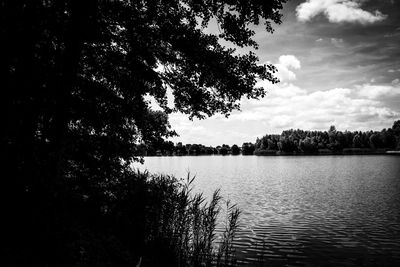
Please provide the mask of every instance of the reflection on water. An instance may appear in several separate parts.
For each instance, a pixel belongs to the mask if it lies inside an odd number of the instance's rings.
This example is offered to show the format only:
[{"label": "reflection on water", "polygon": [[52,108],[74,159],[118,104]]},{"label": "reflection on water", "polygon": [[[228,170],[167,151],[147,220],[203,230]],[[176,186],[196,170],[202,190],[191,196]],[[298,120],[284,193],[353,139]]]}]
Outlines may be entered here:
[{"label": "reflection on water", "polygon": [[242,263],[252,265],[263,261],[264,266],[286,265],[305,266],[335,266],[339,265],[358,266],[400,266],[400,157],[392,156],[309,156],[267,157],[245,156],[200,156],[196,157],[145,157],[145,165],[139,168],[146,168],[153,172],[167,173],[186,178],[188,171],[196,176],[195,189],[210,195],[217,188],[221,188],[223,196],[237,204],[242,211],[240,228],[235,244]]}]

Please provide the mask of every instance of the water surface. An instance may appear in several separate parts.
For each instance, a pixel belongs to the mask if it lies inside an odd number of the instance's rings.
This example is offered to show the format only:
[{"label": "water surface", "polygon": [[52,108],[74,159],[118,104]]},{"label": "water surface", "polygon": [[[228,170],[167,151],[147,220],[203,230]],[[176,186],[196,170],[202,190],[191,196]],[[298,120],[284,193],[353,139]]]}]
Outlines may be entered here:
[{"label": "water surface", "polygon": [[242,211],[240,228],[235,246],[242,263],[246,265],[254,265],[263,260],[263,266],[339,266],[400,266],[400,156],[276,156],[268,157],[246,156],[195,156],[173,157],[146,157],[144,166],[139,167],[146,168],[152,172],[173,174],[179,177],[186,177],[188,172],[196,176],[195,189],[209,196],[215,189],[221,188],[223,197],[237,204]]}]

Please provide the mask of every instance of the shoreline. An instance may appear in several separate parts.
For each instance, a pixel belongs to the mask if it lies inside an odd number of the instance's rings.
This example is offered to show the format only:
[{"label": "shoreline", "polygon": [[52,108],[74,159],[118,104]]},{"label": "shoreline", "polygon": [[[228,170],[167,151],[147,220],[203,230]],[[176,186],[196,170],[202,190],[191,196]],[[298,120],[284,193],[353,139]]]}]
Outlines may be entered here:
[{"label": "shoreline", "polygon": [[306,156],[308,155],[313,156],[336,155],[392,155],[400,155],[400,151],[390,151],[382,149],[372,150],[374,149],[344,149],[340,151],[329,151],[324,149],[324,150],[313,152],[284,152],[280,151],[262,150],[256,151],[255,150],[254,155],[261,156]]},{"label": "shoreline", "polygon": [[141,155],[144,157],[175,157],[198,156],[330,156],[334,155],[339,156],[347,156],[370,155],[383,155],[400,156],[400,151],[350,151],[326,152],[321,153],[317,152],[315,153],[295,152],[289,153],[291,152],[279,152],[281,151],[271,152],[259,151],[252,154],[213,154],[202,154],[180,155]]}]

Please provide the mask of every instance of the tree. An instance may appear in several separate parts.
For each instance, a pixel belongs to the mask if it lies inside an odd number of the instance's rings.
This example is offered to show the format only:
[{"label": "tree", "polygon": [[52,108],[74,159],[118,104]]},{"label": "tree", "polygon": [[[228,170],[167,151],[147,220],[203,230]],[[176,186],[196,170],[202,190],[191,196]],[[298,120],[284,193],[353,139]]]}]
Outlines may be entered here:
[{"label": "tree", "polygon": [[353,140],[352,144],[353,142],[353,147],[356,148],[360,148],[362,147],[362,143],[361,138],[359,134],[357,134],[355,135],[354,136]]},{"label": "tree", "polygon": [[274,139],[270,140],[272,139],[268,139],[268,149],[271,150],[278,150],[278,148],[276,140]]},{"label": "tree", "polygon": [[372,149],[376,149],[381,147],[381,139],[379,137],[379,133],[375,133],[371,134],[369,138],[370,146]]},{"label": "tree", "polygon": [[395,135],[398,136],[400,136],[400,120],[398,120],[394,122],[392,127],[392,131],[393,130]]},{"label": "tree", "polygon": [[181,144],[183,143],[179,142],[176,145],[176,154],[179,155],[186,155],[187,153],[186,148]]},{"label": "tree", "polygon": [[230,149],[229,145],[224,144],[220,147],[219,152],[219,154],[223,155],[227,155],[229,153]]},{"label": "tree", "polygon": [[279,150],[283,152],[287,152],[291,153],[297,150],[297,142],[294,138],[292,134],[289,137],[285,136],[281,136],[280,141],[279,139],[278,146]]},{"label": "tree", "polygon": [[349,146],[346,142],[346,138],[344,134],[340,131],[339,130],[336,134],[336,143],[334,147],[334,148],[336,151],[341,150],[344,148]]},{"label": "tree", "polygon": [[[90,213],[85,210],[96,211],[97,218],[110,207],[108,203],[116,183],[131,172],[129,163],[140,158],[133,155],[139,154],[139,143],[151,145],[175,134],[168,124],[168,113],[178,111],[192,117],[203,118],[218,113],[229,115],[232,110],[239,109],[239,100],[244,96],[257,99],[265,95],[264,89],[255,87],[257,78],[266,79],[274,83],[278,81],[273,75],[275,68],[271,65],[259,65],[255,53],[239,54],[234,48],[223,46],[218,40],[223,39],[234,46],[258,48],[252,37],[254,33],[248,25],[264,22],[268,32],[272,32],[271,23],[281,23],[279,11],[286,0],[258,1],[165,1],[102,1],[96,0],[38,1],[17,1],[2,1],[0,12],[2,24],[1,32],[3,39],[0,50],[2,82],[1,114],[5,116],[1,137],[3,172],[12,174],[5,178],[8,198],[18,200],[6,212],[10,229],[19,229],[11,232],[10,252],[19,249],[19,254],[10,254],[16,259],[39,265],[55,265],[61,250],[66,258],[70,251],[55,233],[61,231],[68,240],[68,229],[56,224],[63,220],[84,224]],[[211,20],[216,21],[222,31],[216,34],[205,33],[205,29]],[[154,112],[146,96],[153,97],[164,111]],[[167,105],[167,89],[174,95],[174,108]]]},{"label": "tree", "polygon": [[222,155],[227,155],[228,153],[228,148],[224,146],[222,146],[219,150],[219,154]]},{"label": "tree", "polygon": [[333,150],[334,150],[336,142],[336,132],[337,134],[336,127],[333,125],[331,125],[329,130],[328,133],[329,138],[329,142],[328,147]]},{"label": "tree", "polygon": [[303,140],[299,142],[301,143],[299,145],[301,150],[306,153],[314,153],[318,151],[318,146],[316,142],[314,142],[313,138],[307,137]]},{"label": "tree", "polygon": [[235,143],[234,146],[233,144],[231,148],[232,154],[233,155],[239,155],[240,153],[240,149]]},{"label": "tree", "polygon": [[395,149],[396,147],[396,138],[392,129],[390,128],[388,129],[383,129],[381,132],[381,142],[383,143],[383,147],[389,149]]},{"label": "tree", "polygon": [[198,155],[202,153],[200,153],[201,147],[201,146],[197,144],[192,144],[189,151],[189,155]]},{"label": "tree", "polygon": [[255,147],[254,144],[247,142],[245,143],[243,143],[242,148],[242,155],[253,155],[254,151],[255,151]]},{"label": "tree", "polygon": [[396,150],[400,150],[400,120],[396,120],[398,121],[395,121],[392,127],[392,129],[396,139]]}]

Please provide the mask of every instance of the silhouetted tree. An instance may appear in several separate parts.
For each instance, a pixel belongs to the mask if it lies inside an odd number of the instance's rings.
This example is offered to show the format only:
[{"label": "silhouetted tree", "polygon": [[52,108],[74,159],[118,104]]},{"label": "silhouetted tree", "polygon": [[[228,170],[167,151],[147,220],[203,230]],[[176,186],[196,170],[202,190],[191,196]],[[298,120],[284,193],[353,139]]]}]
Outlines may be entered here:
[{"label": "silhouetted tree", "polygon": [[231,149],[232,155],[239,155],[240,153],[240,148],[235,144],[233,145],[232,145]]},{"label": "silhouetted tree", "polygon": [[[113,218],[105,224],[104,218],[112,208],[110,201],[116,196],[113,192],[120,179],[130,174],[129,164],[134,160],[140,160],[139,143],[156,147],[162,140],[175,134],[169,127],[167,113],[179,111],[191,117],[204,118],[216,113],[228,114],[238,108],[241,97],[258,98],[264,96],[264,89],[255,87],[257,78],[266,79],[274,83],[278,81],[272,75],[275,70],[272,65],[259,65],[255,53],[240,54],[233,48],[223,47],[220,38],[240,47],[248,46],[258,48],[249,25],[264,22],[268,32],[272,32],[271,22],[280,23],[282,3],[286,0],[256,1],[151,1],[123,1],[77,0],[55,1],[22,0],[18,1],[2,1],[0,10],[1,30],[0,66],[2,89],[1,112],[4,116],[1,140],[3,171],[7,198],[15,200],[3,214],[8,222],[7,254],[12,257],[15,265],[44,265],[85,264],[80,253],[105,255],[117,265],[133,265],[116,254],[133,251],[128,258],[141,253],[140,234],[128,237],[123,233],[140,225],[118,225]],[[108,240],[118,240],[114,243],[127,250],[107,250],[103,253],[81,236],[98,238],[99,244]],[[206,33],[205,29],[211,20],[216,21],[221,29],[217,34]],[[152,111],[146,96],[153,97],[164,111]],[[174,109],[167,106],[167,88],[174,94]]]},{"label": "silhouetted tree", "polygon": [[370,146],[370,147],[374,149],[382,147],[381,146],[381,139],[379,137],[379,133],[374,133],[372,134],[371,134],[369,138]]},{"label": "silhouetted tree", "polygon": [[246,142],[247,143],[243,143],[242,148],[242,154],[245,155],[253,155],[253,154],[255,150],[255,148],[254,144]]},{"label": "silhouetted tree", "polygon": [[287,152],[292,152],[297,151],[298,147],[297,141],[293,135],[291,134],[290,136],[282,135],[278,143],[278,147],[280,151]]},{"label": "silhouetted tree", "polygon": [[305,139],[300,141],[300,145],[299,145],[301,150],[306,153],[313,153],[317,152],[318,148],[318,146],[316,142],[311,138],[310,137],[306,137]]},{"label": "silhouetted tree", "polygon": [[400,120],[398,120],[394,122],[392,127],[392,131],[393,130],[395,135],[398,136],[400,136]]},{"label": "silhouetted tree", "polygon": [[386,148],[391,149],[395,149],[396,147],[396,138],[394,134],[394,131],[390,128],[388,129],[383,129],[380,136],[381,138],[381,142],[383,143],[383,147]]},{"label": "silhouetted tree", "polygon": [[395,121],[392,127],[392,129],[396,138],[396,149],[399,150],[400,150],[400,120],[396,120],[398,121]]},{"label": "silhouetted tree", "polygon": [[229,145],[223,144],[223,145],[219,147],[218,152],[220,155],[226,155],[230,152],[230,148]]}]

